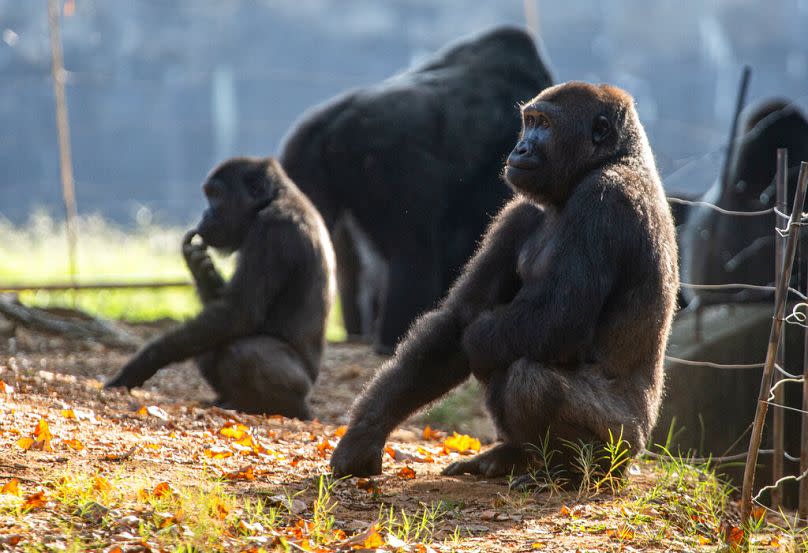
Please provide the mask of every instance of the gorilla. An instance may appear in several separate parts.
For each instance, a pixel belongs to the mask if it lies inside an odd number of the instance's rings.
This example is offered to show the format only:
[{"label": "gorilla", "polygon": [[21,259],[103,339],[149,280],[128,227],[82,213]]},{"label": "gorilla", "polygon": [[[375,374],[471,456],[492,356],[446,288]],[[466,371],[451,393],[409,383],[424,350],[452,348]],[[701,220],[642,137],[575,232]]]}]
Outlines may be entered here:
[{"label": "gorilla", "polygon": [[[475,254],[440,305],[418,319],[402,343],[353,406],[350,426],[329,461],[335,474],[361,476],[381,473],[382,448],[389,433],[412,412],[447,392],[473,374],[484,387],[487,406],[503,442],[474,458],[447,466],[443,474],[473,473],[489,477],[526,472],[533,461],[529,444],[538,444],[549,435],[551,448],[562,451],[564,440],[603,443],[622,432],[634,453],[643,447],[657,417],[662,395],[664,354],[678,289],[678,262],[674,225],[646,135],[629,94],[613,86],[572,82],[548,88],[522,107],[522,131],[518,142],[508,157],[504,177],[517,195],[494,219]],[[558,457],[568,469],[569,458]]]},{"label": "gorilla", "polygon": [[[344,94],[305,113],[284,139],[280,161],[286,171],[315,204],[332,232],[347,213],[352,221],[333,235],[338,263],[337,278],[347,333],[357,335],[375,326],[375,346],[380,353],[389,353],[417,316],[440,299],[472,252],[491,216],[501,208],[510,194],[496,182],[503,162],[518,133],[517,105],[553,82],[530,34],[518,28],[501,27],[450,45],[421,64],[383,82]],[[369,269],[373,276],[362,274]]]},{"label": "gorilla", "polygon": [[[798,108],[781,100],[771,100],[752,108],[744,123],[744,132],[732,157],[726,190],[719,181],[700,199],[731,211],[758,211],[773,207],[775,202],[776,149],[788,148],[790,164],[788,190],[795,190],[800,160],[808,159],[808,120]],[[772,284],[774,279],[775,248],[774,231],[776,220],[775,214],[741,218],[720,213],[705,207],[692,207],[682,234],[682,257],[683,281],[695,284],[717,284],[740,283],[763,285]],[[754,301],[769,300],[772,293],[746,290],[696,290],[685,287],[682,291],[688,303],[698,300],[700,305],[738,301]]]},{"label": "gorilla", "polygon": [[[325,330],[334,290],[334,255],[327,230],[317,210],[286,175],[278,162],[271,158],[231,158],[213,169],[202,187],[209,206],[197,227],[188,233],[183,242],[183,253],[204,308],[196,317],[145,345],[106,386],[133,388],[141,385],[164,366],[193,356],[201,373],[219,395],[219,406],[251,413],[277,414],[302,419],[311,419],[307,396],[318,374],[325,340]],[[238,252],[238,261],[232,278],[226,283],[215,267],[205,249],[209,246],[225,252]],[[196,234],[202,243],[192,242]]]}]

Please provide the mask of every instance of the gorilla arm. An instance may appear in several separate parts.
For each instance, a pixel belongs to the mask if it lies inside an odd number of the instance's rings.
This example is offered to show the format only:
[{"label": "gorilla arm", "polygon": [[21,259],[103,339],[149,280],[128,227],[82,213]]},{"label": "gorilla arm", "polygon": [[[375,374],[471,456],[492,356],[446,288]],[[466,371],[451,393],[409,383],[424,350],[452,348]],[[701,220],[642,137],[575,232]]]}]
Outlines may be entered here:
[{"label": "gorilla arm", "polygon": [[192,241],[198,232],[194,229],[187,232],[183,239],[182,246],[182,252],[187,266],[193,278],[198,295],[203,305],[222,296],[225,289],[226,283],[212,261],[207,251],[207,246],[203,243],[195,245]]},{"label": "gorilla arm", "polygon": [[516,260],[519,246],[529,232],[540,224],[543,214],[538,208],[523,201],[514,201],[505,207],[489,229],[479,250],[440,306],[417,320],[397,350],[395,357],[386,363],[353,406],[349,430],[337,446],[330,461],[333,472],[339,476],[346,475],[361,476],[381,473],[382,448],[389,433],[412,412],[447,392],[469,376],[469,366],[461,347],[462,330],[481,311],[510,300],[519,288],[519,280],[516,271]]},{"label": "gorilla arm", "polygon": [[[105,385],[109,388],[123,386],[130,388],[140,386],[165,365],[192,357],[221,346],[236,338],[256,332],[265,318],[266,307],[281,290],[289,275],[291,262],[288,258],[289,254],[297,250],[296,243],[298,236],[293,229],[293,225],[285,223],[269,223],[258,220],[254,224],[240,250],[237,268],[220,297],[209,300],[195,318],[147,343],[120,371],[116,377]],[[273,236],[273,244],[267,244],[266,236]]]},{"label": "gorilla arm", "polygon": [[599,193],[571,199],[553,237],[541,252],[534,253],[524,269],[527,273],[523,287],[510,303],[482,313],[464,332],[463,345],[473,373],[482,380],[486,380],[491,371],[508,366],[523,357],[531,360],[575,364],[591,353],[595,329],[603,307],[619,275],[623,255],[618,249],[632,240],[620,223],[632,219],[619,213],[624,208],[607,193],[603,196]]}]

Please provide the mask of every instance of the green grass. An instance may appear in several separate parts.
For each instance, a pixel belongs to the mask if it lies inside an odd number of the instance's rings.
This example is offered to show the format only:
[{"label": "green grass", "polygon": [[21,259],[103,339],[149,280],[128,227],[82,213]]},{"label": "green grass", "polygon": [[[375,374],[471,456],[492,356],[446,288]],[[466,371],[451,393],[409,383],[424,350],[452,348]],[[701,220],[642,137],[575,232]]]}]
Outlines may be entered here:
[{"label": "green grass", "polygon": [[[190,280],[180,252],[180,245],[185,229],[151,224],[122,229],[95,215],[81,217],[79,221],[79,241],[77,250],[77,279],[79,283],[169,281]],[[0,236],[4,237],[0,252],[0,285],[41,285],[70,282],[67,242],[63,223],[41,212],[34,212],[24,226],[15,226],[0,218]],[[20,301],[27,305],[42,307],[75,307],[99,316],[133,322],[143,322],[167,318],[179,320],[190,318],[200,310],[200,303],[191,287],[180,288],[49,292],[45,291],[28,291],[20,293]],[[328,340],[341,342],[345,337],[338,301],[330,316],[327,332]],[[233,259],[214,256],[217,264],[226,275],[232,273]]]}]

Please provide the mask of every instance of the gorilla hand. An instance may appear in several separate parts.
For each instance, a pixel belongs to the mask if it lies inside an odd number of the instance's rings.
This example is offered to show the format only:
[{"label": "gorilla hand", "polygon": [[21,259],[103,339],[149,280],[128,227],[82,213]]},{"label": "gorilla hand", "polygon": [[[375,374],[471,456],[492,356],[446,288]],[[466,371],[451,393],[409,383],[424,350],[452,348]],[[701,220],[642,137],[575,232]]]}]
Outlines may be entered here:
[{"label": "gorilla hand", "polygon": [[194,279],[203,302],[216,298],[220,295],[225,284],[223,279],[216,269],[210,257],[207,252],[207,246],[203,241],[196,245],[192,241],[197,234],[197,229],[192,229],[185,234],[182,243],[182,251],[186,264]]},{"label": "gorilla hand", "polygon": [[330,461],[332,472],[338,478],[348,476],[365,477],[382,473],[382,459],[384,440],[379,444],[378,440],[370,438],[359,431],[349,428],[336,447],[332,454]]}]

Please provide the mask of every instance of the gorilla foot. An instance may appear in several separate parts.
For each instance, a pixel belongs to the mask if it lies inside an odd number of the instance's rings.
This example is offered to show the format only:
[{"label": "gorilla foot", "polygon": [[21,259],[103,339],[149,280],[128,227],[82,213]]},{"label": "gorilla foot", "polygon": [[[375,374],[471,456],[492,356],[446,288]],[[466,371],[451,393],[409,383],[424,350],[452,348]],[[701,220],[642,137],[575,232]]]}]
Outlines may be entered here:
[{"label": "gorilla foot", "polygon": [[504,443],[494,447],[490,450],[475,456],[467,461],[460,461],[452,463],[442,471],[443,475],[451,476],[465,474],[481,475],[487,477],[497,477],[523,473],[528,467],[528,457],[523,448],[509,444]]}]

